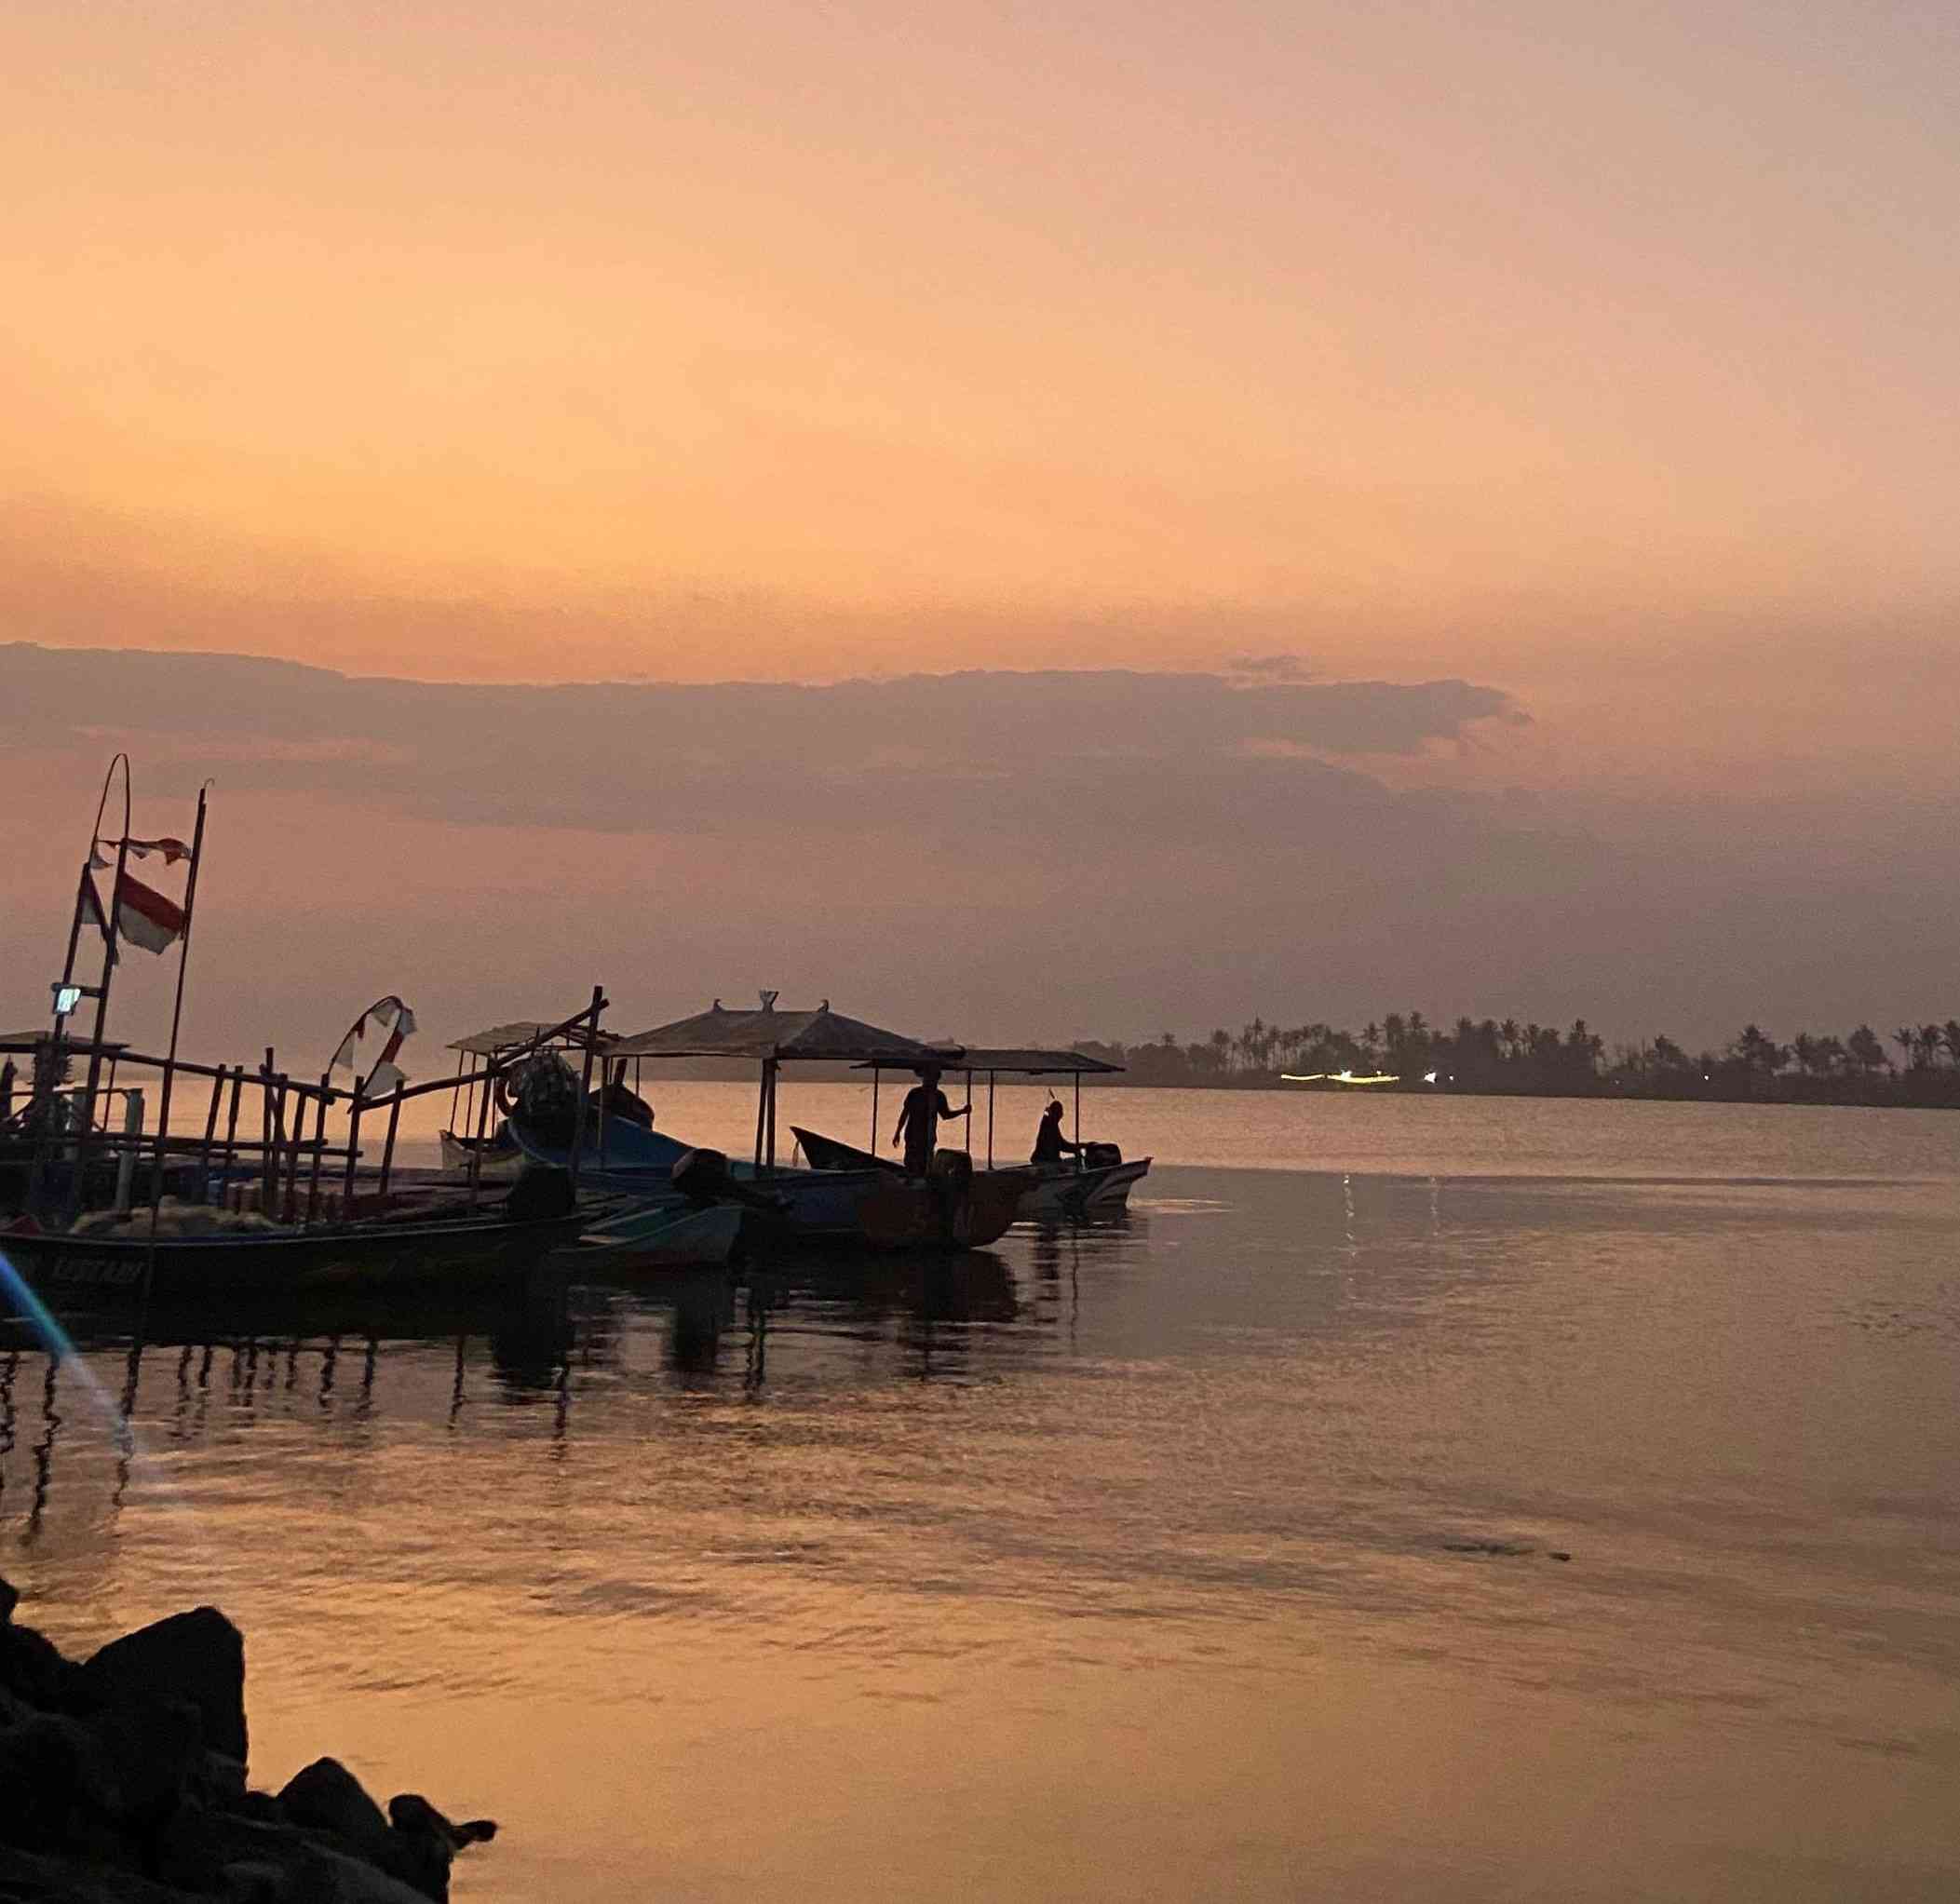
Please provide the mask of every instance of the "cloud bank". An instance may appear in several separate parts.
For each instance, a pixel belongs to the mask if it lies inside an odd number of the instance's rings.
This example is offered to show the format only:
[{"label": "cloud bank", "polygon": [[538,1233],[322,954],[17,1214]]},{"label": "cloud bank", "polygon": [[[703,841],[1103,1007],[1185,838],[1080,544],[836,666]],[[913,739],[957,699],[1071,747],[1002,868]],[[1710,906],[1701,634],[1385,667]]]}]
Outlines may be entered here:
[{"label": "cloud bank", "polygon": [[[1613,805],[1507,789],[1485,771],[1530,718],[1503,689],[1455,679],[1410,683],[1110,670],[965,673],[833,683],[492,685],[401,682],[247,656],[55,648],[0,644],[7,739],[0,814],[14,902],[0,921],[1,1019],[39,1016],[102,764],[119,746],[136,760],[140,829],[181,831],[197,782],[217,783],[191,1023],[206,1049],[325,1041],[377,990],[402,990],[434,1030],[547,1011],[603,979],[625,1022],[651,1021],[768,984],[928,1033],[1001,1039],[1195,1031],[1264,1013],[1358,1022],[1388,1008],[1592,1020],[1615,1035],[1726,1036],[1750,1016],[1781,1029],[1951,1012],[1944,899],[1960,870],[1952,806],[1692,800]],[[1471,785],[1414,787],[1391,770],[1461,750]],[[138,1015],[165,996],[154,974],[129,982]]]}]

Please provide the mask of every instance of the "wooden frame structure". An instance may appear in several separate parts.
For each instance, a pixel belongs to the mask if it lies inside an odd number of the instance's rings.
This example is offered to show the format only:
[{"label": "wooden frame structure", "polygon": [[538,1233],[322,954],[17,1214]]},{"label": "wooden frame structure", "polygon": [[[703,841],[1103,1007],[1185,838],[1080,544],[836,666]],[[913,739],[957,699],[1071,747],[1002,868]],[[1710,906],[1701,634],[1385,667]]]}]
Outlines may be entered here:
[{"label": "wooden frame structure", "polygon": [[[331,1203],[337,1217],[355,1215],[362,1122],[386,1114],[374,1196],[383,1201],[390,1195],[402,1107],[419,1098],[465,1084],[482,1087],[482,1102],[490,1104],[497,1079],[556,1039],[585,1039],[585,1087],[588,1090],[600,1018],[609,1002],[597,985],[588,1006],[492,1058],[472,1074],[406,1084],[376,1100],[331,1084],[331,1074],[299,1079],[278,1068],[275,1048],[268,1046],[258,1067],[210,1065],[131,1051],[125,1046],[64,1040],[53,1033],[0,1040],[0,1059],[21,1053],[42,1058],[50,1044],[60,1055],[88,1056],[94,1089],[82,1093],[81,1117],[73,1130],[57,1130],[50,1116],[35,1135],[37,1176],[48,1162],[69,1162],[75,1175],[70,1196],[80,1192],[88,1160],[103,1152],[149,1159],[153,1169],[152,1235],[169,1162],[195,1159],[200,1180],[242,1187],[240,1161],[254,1161],[257,1207],[277,1222],[313,1223]],[[155,1071],[162,1076],[159,1109],[167,1108],[178,1078],[205,1078],[211,1084],[201,1135],[175,1135],[160,1118],[157,1130],[117,1133],[92,1128],[95,1101],[129,1069]],[[345,1144],[327,1142],[327,1114],[337,1105],[346,1108],[349,1128]],[[239,1135],[248,1090],[258,1091],[259,1135]],[[474,1211],[480,1196],[480,1170],[471,1168],[467,1206]],[[569,1164],[575,1189],[579,1165],[579,1139],[574,1136]],[[337,1194],[327,1183],[330,1162],[339,1178]],[[99,1081],[104,1060],[112,1066],[108,1087]]]}]

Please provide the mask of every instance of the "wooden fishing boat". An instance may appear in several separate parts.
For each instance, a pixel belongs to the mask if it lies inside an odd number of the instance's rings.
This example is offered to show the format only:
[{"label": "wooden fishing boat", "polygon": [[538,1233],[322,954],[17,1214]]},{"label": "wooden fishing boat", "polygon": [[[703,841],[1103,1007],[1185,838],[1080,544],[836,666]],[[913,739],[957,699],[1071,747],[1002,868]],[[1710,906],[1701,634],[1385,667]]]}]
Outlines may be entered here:
[{"label": "wooden fishing boat", "polygon": [[[1130,1188],[1149,1171],[1151,1158],[1125,1161],[1115,1145],[1090,1144],[1083,1160],[1023,1166],[1025,1182],[1017,1216],[1032,1220],[1087,1217],[1112,1213],[1126,1207]],[[903,1175],[899,1166],[828,1136],[792,1125],[791,1131],[812,1168],[820,1171],[882,1171],[894,1176]]]},{"label": "wooden fishing boat", "polygon": [[118,1236],[16,1229],[0,1233],[0,1254],[34,1292],[52,1301],[66,1296],[140,1297],[147,1285],[159,1299],[179,1300],[222,1291],[305,1291],[368,1284],[400,1285],[461,1280],[488,1284],[521,1268],[577,1234],[586,1220],[578,1213],[521,1221],[494,1210],[477,1214],[454,1208],[409,1218],[237,1230],[198,1236]]},{"label": "wooden fishing boat", "polygon": [[[1123,1210],[1132,1186],[1149,1171],[1151,1158],[1126,1160],[1115,1144],[1092,1142],[1082,1146],[1072,1159],[1021,1167],[1024,1184],[1019,1215],[1033,1220],[1081,1219]],[[987,1169],[994,1170],[995,1086],[1000,1074],[1028,1077],[1069,1076],[1075,1088],[1075,1141],[1081,1145],[1081,1077],[1119,1073],[1124,1067],[1082,1052],[1041,1047],[936,1047],[938,1062],[946,1073],[965,1073],[969,1120],[973,1115],[975,1078],[985,1078]],[[792,1126],[792,1131],[813,1169],[846,1171],[895,1168],[877,1155]],[[880,1075],[885,1065],[875,1058],[856,1066],[873,1072],[872,1141],[877,1140]]]},{"label": "wooden fishing boat", "polygon": [[[613,1065],[706,1056],[755,1060],[761,1073],[753,1159],[735,1162],[622,1117],[565,1113],[556,1132],[518,1107],[508,1119],[512,1135],[528,1155],[541,1162],[569,1164],[577,1125],[580,1181],[593,1188],[635,1193],[653,1202],[667,1200],[742,1204],[754,1229],[781,1240],[855,1242],[887,1247],[966,1249],[992,1243],[1010,1225],[1030,1181],[1026,1171],[976,1171],[964,1153],[939,1152],[926,1176],[893,1176],[885,1169],[825,1170],[785,1168],[775,1157],[778,1074],[785,1062],[820,1061],[943,1070],[952,1060],[946,1051],[831,1011],[827,1000],[815,1010],[777,1010],[774,993],[764,993],[760,1009],[735,1011],[722,1006],[649,1032],[608,1041],[603,1056]],[[677,1188],[674,1172],[685,1166],[693,1180],[685,1192]]]},{"label": "wooden fishing boat", "polygon": [[[776,1168],[758,1173],[752,1164],[687,1145],[671,1137],[617,1118],[604,1120],[603,1137],[587,1136],[580,1168],[580,1182],[593,1190],[633,1195],[650,1211],[677,1211],[705,1204],[735,1210],[747,1231],[776,1242],[863,1243],[878,1248],[979,1248],[998,1239],[1013,1222],[1031,1177],[1027,1170],[967,1171],[947,1163],[937,1177],[913,1178],[883,1164],[851,1171]],[[570,1150],[513,1120],[512,1132],[528,1155],[537,1163],[563,1166]],[[700,1168],[686,1193],[676,1187],[674,1173],[693,1159]]]}]

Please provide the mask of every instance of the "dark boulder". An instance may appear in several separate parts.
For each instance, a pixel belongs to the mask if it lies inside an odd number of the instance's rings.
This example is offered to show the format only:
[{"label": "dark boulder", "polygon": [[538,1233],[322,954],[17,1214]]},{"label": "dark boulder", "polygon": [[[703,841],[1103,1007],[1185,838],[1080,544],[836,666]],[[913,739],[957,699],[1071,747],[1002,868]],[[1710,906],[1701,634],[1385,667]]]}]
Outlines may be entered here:
[{"label": "dark boulder", "polygon": [[489,1842],[496,1836],[497,1825],[493,1819],[473,1819],[455,1824],[419,1794],[408,1793],[393,1796],[388,1804],[388,1818],[397,1830],[409,1832],[430,1832],[442,1838],[454,1850],[460,1850],[472,1843]]},{"label": "dark boulder", "polygon": [[99,1849],[121,1810],[120,1794],[112,1765],[99,1740],[80,1722],[67,1716],[43,1713],[0,1733],[0,1842],[35,1852],[86,1851]]},{"label": "dark boulder", "polygon": [[238,1629],[215,1608],[202,1607],[153,1623],[104,1646],[83,1665],[75,1678],[75,1704],[102,1710],[149,1701],[188,1701],[202,1719],[204,1746],[243,1763],[249,1756],[244,1697],[244,1647]]},{"label": "dark boulder", "polygon": [[138,1830],[155,1829],[174,1811],[205,1756],[201,1718],[197,1708],[186,1701],[143,1700],[91,1715],[81,1722],[96,1742],[115,1778],[124,1818]]},{"label": "dark boulder", "polygon": [[0,1626],[9,1622],[20,1599],[19,1591],[5,1577],[0,1577]]},{"label": "dark boulder", "polygon": [[494,1837],[495,1822],[484,1819],[454,1824],[418,1793],[392,1797],[387,1809],[395,1841],[385,1868],[437,1904],[447,1904],[451,1867],[456,1853],[469,1844]]},{"label": "dark boulder", "polygon": [[228,1809],[236,1808],[246,1801],[248,1789],[246,1768],[242,1762],[222,1753],[205,1750],[193,1769],[189,1789],[204,1803]]},{"label": "dark boulder", "polygon": [[39,1710],[60,1710],[71,1701],[76,1669],[47,1638],[34,1629],[9,1622],[0,1626],[0,1688]]},{"label": "dark boulder", "polygon": [[379,1850],[389,1839],[389,1825],[379,1806],[349,1771],[334,1758],[322,1757],[299,1771],[278,1795],[286,1817],[298,1826],[336,1835],[364,1856]]},{"label": "dark boulder", "polygon": [[147,1839],[145,1867],[155,1878],[182,1891],[205,1895],[223,1894],[224,1887],[224,1823],[194,1800],[186,1800],[177,1805],[165,1821]]}]

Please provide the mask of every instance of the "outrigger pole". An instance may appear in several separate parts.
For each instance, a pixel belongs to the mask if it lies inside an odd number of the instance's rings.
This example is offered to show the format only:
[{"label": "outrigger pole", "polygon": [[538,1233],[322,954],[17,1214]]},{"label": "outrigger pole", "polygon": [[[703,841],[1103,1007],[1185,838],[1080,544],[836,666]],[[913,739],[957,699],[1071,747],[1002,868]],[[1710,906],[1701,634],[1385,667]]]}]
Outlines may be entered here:
[{"label": "outrigger pole", "polygon": [[124,815],[110,898],[104,908],[96,895],[105,942],[100,982],[93,992],[97,1006],[81,1121],[74,1150],[74,1177],[68,1200],[72,1211],[79,1211],[85,1196],[87,1168],[95,1125],[95,1106],[100,1087],[106,1009],[118,953],[119,905],[132,825],[130,765],[127,752],[117,752],[109,766],[79,880],[68,957],[55,1000],[55,1057],[59,1060],[64,1017],[88,990],[73,985],[73,968],[86,899],[93,893],[92,873],[101,827],[117,763],[122,765],[124,783]]},{"label": "outrigger pole", "polygon": [[154,1275],[155,1240],[166,1178],[169,1114],[176,1065],[188,956],[194,923],[195,903],[207,817],[209,779],[200,786],[188,869],[169,1040],[160,1086],[157,1136],[153,1176],[149,1247],[145,1260],[143,1296],[147,1304]]}]

